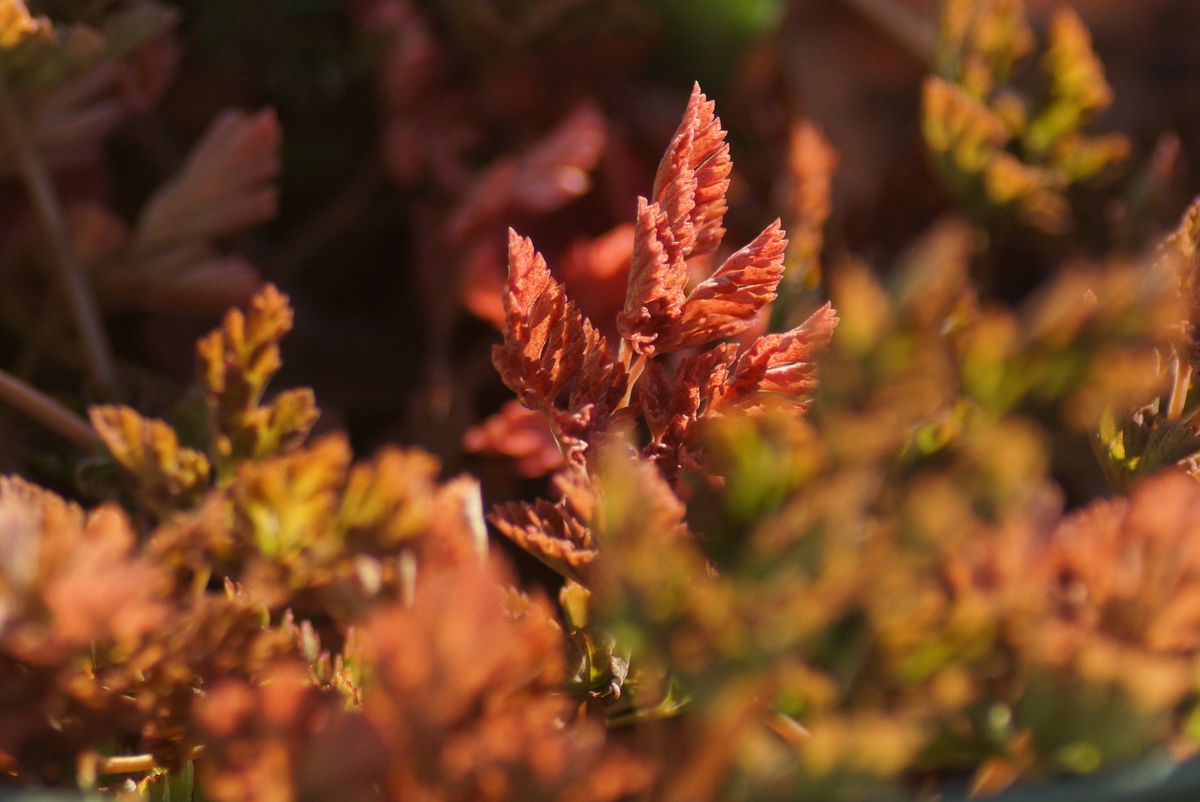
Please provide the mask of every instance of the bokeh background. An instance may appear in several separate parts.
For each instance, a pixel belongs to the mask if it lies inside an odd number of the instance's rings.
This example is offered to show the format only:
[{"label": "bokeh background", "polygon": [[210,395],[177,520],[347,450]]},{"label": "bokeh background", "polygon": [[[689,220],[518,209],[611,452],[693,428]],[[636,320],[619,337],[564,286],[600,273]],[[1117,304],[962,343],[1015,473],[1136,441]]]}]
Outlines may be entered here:
[{"label": "bokeh background", "polygon": [[[293,295],[298,326],[287,347],[284,384],[312,384],[323,404],[325,426],[346,428],[360,449],[391,440],[423,445],[458,466],[462,433],[508,398],[489,363],[496,330],[477,313],[489,303],[472,295],[496,277],[506,225],[532,235],[555,263],[577,239],[598,237],[631,218],[636,195],[648,192],[657,158],[696,79],[716,101],[731,135],[736,166],[730,236],[742,242],[784,209],[780,188],[790,127],[807,118],[823,132],[839,154],[828,243],[831,259],[849,252],[884,266],[950,202],[927,166],[919,125],[920,93],[937,14],[935,0],[873,2],[825,0],[643,0],[447,0],[443,2],[296,0],[253,3],[215,0],[180,3],[173,55],[162,63],[173,72],[159,102],[126,118],[106,146],[110,157],[87,188],[131,215],[224,108],[275,108],[283,133],[278,216],[234,243],[262,275]],[[1171,225],[1196,185],[1200,126],[1200,50],[1194,46],[1200,8],[1188,0],[1081,0],[1072,3],[1090,27],[1117,100],[1096,127],[1127,132],[1135,146],[1125,169],[1136,173],[1164,147],[1176,148],[1166,192],[1146,224],[1122,234],[1138,245]],[[130,314],[113,328],[121,354],[164,378],[190,379],[193,337],[211,326],[216,315]],[[1013,299],[1028,291],[1052,262],[1109,251],[1116,233],[1099,202],[1070,236],[1046,237],[1020,232],[1003,243],[1020,253],[1000,290]],[[537,174],[546,186],[496,187],[496,166],[522,157],[557,133],[580,171],[563,185]],[[1028,5],[1036,27],[1058,3],[1033,0]],[[38,3],[54,14],[81,3]]]}]

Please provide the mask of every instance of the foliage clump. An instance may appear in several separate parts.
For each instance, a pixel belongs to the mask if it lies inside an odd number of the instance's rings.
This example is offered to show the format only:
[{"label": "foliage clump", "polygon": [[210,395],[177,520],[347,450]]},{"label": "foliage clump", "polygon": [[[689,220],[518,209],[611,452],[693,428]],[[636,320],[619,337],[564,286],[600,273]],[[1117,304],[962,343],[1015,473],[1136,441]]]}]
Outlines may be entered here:
[{"label": "foliage clump", "polygon": [[1065,195],[1069,187],[1095,177],[1129,154],[1128,138],[1118,134],[1090,135],[1083,132],[1084,126],[1112,105],[1113,94],[1079,13],[1065,6],[1055,13],[1048,30],[1045,52],[1041,60],[1042,88],[1032,92],[1017,85],[1017,69],[1032,50],[1034,38],[1020,0],[950,0],[944,3],[937,47],[937,72],[926,80],[923,93],[923,133],[936,165],[966,201],[999,213],[1008,213],[1047,231],[1061,231],[1070,225],[1070,207]]},{"label": "foliage clump", "polygon": [[[280,127],[274,112],[224,112],[139,203],[66,202],[51,178],[98,162],[112,127],[163,92],[136,65],[173,63],[172,13],[149,0],[92,7],[74,24],[52,23],[19,0],[0,0],[0,152],[12,154],[43,240],[17,237],[11,250],[14,293],[56,311],[41,322],[16,314],[14,327],[73,327],[65,349],[90,379],[87,419],[5,371],[0,396],[88,452],[41,486],[16,474],[0,477],[0,787],[79,789],[87,798],[613,802],[624,800],[890,800],[979,797],[1151,761],[1191,759],[1200,738],[1200,436],[1195,377],[1200,201],[1157,246],[1065,261],[1018,288],[1004,283],[1006,238],[1027,224],[1049,239],[1066,232],[1089,179],[1115,175],[1131,141],[1083,131],[1114,99],[1078,14],[1063,10],[1050,17],[1040,85],[1021,69],[1037,37],[1016,0],[946,0],[920,117],[931,166],[959,198],[901,251],[860,257],[834,233],[836,151],[811,120],[789,119],[782,137],[786,171],[768,205],[733,170],[734,139],[697,84],[627,220],[571,240],[545,221],[588,196],[614,141],[631,136],[595,98],[547,112],[541,134],[515,137],[512,151],[472,165],[487,93],[457,94],[454,36],[504,34],[483,17],[448,22],[405,2],[365,2],[358,23],[386,30],[383,171],[401,187],[434,185],[439,219],[418,241],[461,268],[458,302],[501,330],[490,359],[514,399],[463,436],[477,466],[523,479],[486,486],[444,454],[389,444],[356,459],[351,435],[321,416],[312,388],[276,389],[294,306],[226,241],[279,213]],[[196,343],[193,389],[171,405],[131,391],[136,371],[112,358],[106,330],[116,313],[227,307],[223,320]],[[549,50],[574,13],[554,3],[536,13],[518,2],[511,43],[527,35]],[[505,278],[489,281],[507,218],[530,225],[534,238],[508,230]],[[430,325],[445,350],[450,316]]]}]

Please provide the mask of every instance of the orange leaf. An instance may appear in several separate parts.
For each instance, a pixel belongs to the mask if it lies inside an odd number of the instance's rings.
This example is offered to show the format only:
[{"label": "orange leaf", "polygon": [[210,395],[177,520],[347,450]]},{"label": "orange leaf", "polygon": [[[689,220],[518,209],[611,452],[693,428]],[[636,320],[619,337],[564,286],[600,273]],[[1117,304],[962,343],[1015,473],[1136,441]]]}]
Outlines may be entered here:
[{"label": "orange leaf", "polygon": [[280,126],[273,110],[268,109],[253,115],[238,111],[227,111],[220,115],[192,151],[182,169],[150,199],[137,225],[135,251],[148,257],[164,249],[218,238],[270,220],[276,213],[279,195],[274,183],[280,169]]},{"label": "orange leaf", "polygon": [[816,387],[816,366],[811,360],[815,353],[827,347],[838,322],[837,314],[828,302],[801,325],[787,332],[767,335],[758,339],[738,360],[732,380],[715,403],[721,406],[752,406],[764,393],[793,399],[811,392]]},{"label": "orange leaf", "polygon": [[657,203],[651,204],[644,198],[639,198],[632,259],[624,309],[618,316],[618,330],[637,352],[651,356],[659,351],[656,342],[674,327],[681,317],[688,274],[682,246],[666,211]]},{"label": "orange leaf", "polygon": [[613,356],[604,338],[567,297],[564,288],[552,278],[543,257],[535,251],[530,240],[509,231],[509,274],[503,296],[505,312],[505,342],[493,348],[493,360],[504,381],[527,407],[548,413],[564,448],[572,449],[603,423],[623,397],[627,379],[625,369]]},{"label": "orange leaf", "polygon": [[633,257],[624,311],[618,316],[618,329],[637,353],[649,356],[668,351],[666,336],[679,326],[688,274],[686,259],[713,253],[726,233],[723,224],[731,163],[726,135],[714,113],[715,106],[695,85],[682,120],[657,169],[651,201],[639,197]]},{"label": "orange leaf", "polygon": [[586,193],[591,187],[590,172],[598,162],[606,144],[605,120],[595,105],[584,103],[519,158],[510,157],[497,160],[479,178],[450,224],[454,236],[463,237],[514,212],[543,213],[556,209]]},{"label": "orange leaf", "polygon": [[743,332],[751,326],[759,310],[776,298],[775,291],[783,275],[787,239],[778,219],[765,229],[755,240],[728,258],[716,271],[685,297],[689,258],[707,256],[716,251],[725,232],[723,225],[731,162],[725,135],[713,107],[696,85],[679,127],[660,164],[654,185],[653,202],[639,199],[633,256],[625,305],[618,319],[618,329],[635,352],[648,357],[692,347]]},{"label": "orange leaf", "polygon": [[724,236],[723,218],[727,210],[726,197],[732,165],[726,134],[715,114],[715,104],[701,92],[699,85],[695,84],[682,120],[657,170],[653,191],[654,201],[666,211],[673,232],[682,249],[684,257],[709,254],[716,250]]},{"label": "orange leaf", "polygon": [[518,502],[497,505],[489,517],[492,523],[500,532],[561,575],[586,585],[588,568],[597,556],[596,545],[590,528],[564,504],[555,504],[539,499],[533,504]]},{"label": "orange leaf", "polygon": [[464,450],[473,453],[504,456],[514,460],[513,468],[521,475],[527,477],[542,476],[561,467],[563,463],[561,454],[544,415],[526,408],[518,402],[512,400],[503,406],[501,410],[478,425],[472,427],[464,434],[462,443]]},{"label": "orange leaf", "polygon": [[[684,303],[682,318],[668,338],[669,350],[680,350],[741,333],[752,325],[759,311],[777,297],[775,291],[783,275],[787,238],[777,219],[752,242],[729,257],[713,275],[695,287]],[[666,349],[667,343],[659,347]]]},{"label": "orange leaf", "polygon": [[721,392],[729,378],[731,368],[735,359],[737,347],[730,342],[681,359],[677,367],[673,380],[667,378],[664,368],[657,362],[649,363],[638,386],[639,402],[652,435],[657,441],[680,445],[687,428],[698,418],[704,415],[713,398]]}]

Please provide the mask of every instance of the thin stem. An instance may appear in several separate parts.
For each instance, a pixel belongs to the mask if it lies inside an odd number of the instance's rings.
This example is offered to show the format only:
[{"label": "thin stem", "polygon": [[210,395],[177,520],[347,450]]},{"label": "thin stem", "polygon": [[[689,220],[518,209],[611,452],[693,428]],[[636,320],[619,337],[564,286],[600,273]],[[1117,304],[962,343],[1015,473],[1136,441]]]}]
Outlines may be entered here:
[{"label": "thin stem", "polygon": [[624,367],[628,370],[632,355],[632,350],[629,348],[628,341],[621,337],[618,349],[618,359]]},{"label": "thin stem", "polygon": [[634,389],[637,382],[644,371],[648,360],[646,355],[642,354],[637,359],[629,370],[627,376],[627,387],[625,395],[617,409],[622,409],[628,407],[631,402]]},{"label": "thin stem", "polygon": [[[148,772],[159,767],[152,754],[143,754],[141,755],[102,757],[97,760],[95,771],[97,775],[131,774]],[[186,756],[184,760],[192,760],[200,756],[203,751],[203,746],[199,745],[192,748]]]},{"label": "thin stem", "polygon": [[812,739],[810,731],[792,717],[777,709],[771,711],[766,720],[767,727],[788,744],[797,748]]},{"label": "thin stem", "polygon": [[5,88],[0,85],[0,123],[13,148],[19,170],[43,230],[52,255],[51,264],[55,279],[65,296],[83,345],[92,379],[104,387],[115,387],[116,371],[111,349],[97,305],[82,269],[72,251],[64,216],[50,176],[42,162],[20,112]]},{"label": "thin stem", "polygon": [[1170,392],[1166,414],[1167,420],[1178,420],[1182,417],[1192,377],[1192,368],[1189,362],[1183,361],[1177,355],[1172,359],[1171,368],[1172,386]]},{"label": "thin stem", "polygon": [[58,434],[84,450],[93,450],[99,443],[99,439],[88,423],[54,399],[3,370],[0,370],[0,400],[36,420],[52,431]]},{"label": "thin stem", "polygon": [[860,15],[880,29],[915,58],[927,66],[933,66],[936,56],[936,35],[932,27],[921,16],[898,4],[893,0],[842,0]]},{"label": "thin stem", "polygon": [[612,729],[621,728],[642,722],[672,718],[679,714],[691,701],[690,696],[680,700],[673,699],[669,696],[652,708],[639,708],[607,718],[605,724],[607,728]]}]

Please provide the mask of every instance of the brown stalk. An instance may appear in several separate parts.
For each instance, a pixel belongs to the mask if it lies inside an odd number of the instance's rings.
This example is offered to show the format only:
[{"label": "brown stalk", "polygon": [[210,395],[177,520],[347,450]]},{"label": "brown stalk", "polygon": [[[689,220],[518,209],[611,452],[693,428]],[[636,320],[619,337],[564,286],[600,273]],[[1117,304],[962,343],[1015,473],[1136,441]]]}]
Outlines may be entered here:
[{"label": "brown stalk", "polygon": [[45,235],[51,254],[50,266],[55,280],[65,296],[84,349],[91,378],[103,387],[114,387],[116,383],[115,365],[107,335],[103,327],[99,310],[84,273],[71,248],[63,212],[49,173],[41,160],[22,113],[5,87],[0,86],[0,125],[13,148],[17,166]]},{"label": "brown stalk", "polygon": [[627,387],[625,395],[617,409],[622,409],[628,407],[631,402],[635,386],[644,371],[648,360],[644,354],[638,357],[629,370],[627,378]]},{"label": "brown stalk", "polygon": [[1192,368],[1190,363],[1175,356],[1171,363],[1171,379],[1172,383],[1166,415],[1167,420],[1173,421],[1178,420],[1183,416],[1184,408],[1191,383],[1192,373]]},{"label": "brown stalk", "polygon": [[47,428],[63,437],[82,449],[88,451],[93,450],[99,443],[99,438],[88,423],[54,399],[5,371],[0,370],[0,400],[36,420]]},{"label": "brown stalk", "polygon": [[[160,767],[151,754],[142,754],[140,755],[101,757],[97,759],[94,772],[98,775],[105,775],[143,773]],[[203,751],[203,746],[199,745],[192,748],[185,757],[185,760],[192,760],[200,756]]]}]

